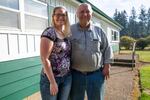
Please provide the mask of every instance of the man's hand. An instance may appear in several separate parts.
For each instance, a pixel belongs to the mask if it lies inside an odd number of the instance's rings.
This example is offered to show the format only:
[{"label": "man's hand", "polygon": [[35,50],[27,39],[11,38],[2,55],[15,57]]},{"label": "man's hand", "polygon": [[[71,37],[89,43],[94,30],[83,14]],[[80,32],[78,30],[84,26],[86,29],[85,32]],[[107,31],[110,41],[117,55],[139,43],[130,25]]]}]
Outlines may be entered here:
[{"label": "man's hand", "polygon": [[105,64],[102,72],[105,77],[106,81],[110,76],[110,64]]}]

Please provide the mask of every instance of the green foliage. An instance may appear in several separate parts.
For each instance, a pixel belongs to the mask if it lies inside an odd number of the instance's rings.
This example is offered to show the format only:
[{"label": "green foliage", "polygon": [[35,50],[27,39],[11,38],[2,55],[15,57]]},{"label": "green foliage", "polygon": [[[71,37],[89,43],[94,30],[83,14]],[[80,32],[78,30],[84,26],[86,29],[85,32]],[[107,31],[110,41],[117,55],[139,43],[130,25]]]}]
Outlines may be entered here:
[{"label": "green foliage", "polygon": [[143,92],[141,95],[140,100],[150,100],[150,95],[146,94],[148,93]]},{"label": "green foliage", "polygon": [[128,33],[129,33],[131,34],[127,34],[132,37],[137,38],[139,34],[137,34],[138,32],[137,28],[138,26],[138,22],[136,21],[137,17],[136,12],[134,7],[132,7],[131,14],[130,18],[129,16],[128,29]]},{"label": "green foliage", "polygon": [[142,68],[140,70],[140,75],[141,81],[142,89],[150,89],[150,65],[145,65],[147,66],[142,66]]},{"label": "green foliage", "polygon": [[146,90],[150,90],[150,84],[149,86],[150,82],[150,77],[149,79],[150,75],[150,65],[145,65],[147,66],[142,66],[142,68],[140,70],[140,75],[141,85],[143,86],[141,86],[143,90],[143,92],[142,92],[140,100],[150,100],[150,94],[145,91]]},{"label": "green foliage", "polygon": [[147,38],[146,36],[146,40],[148,44],[149,46],[150,44],[150,34]]},{"label": "green foliage", "polygon": [[147,15],[145,7],[142,5],[141,5],[140,9],[140,13],[138,18],[139,20],[139,26],[138,30],[140,34],[140,36],[144,37],[147,36],[146,29],[147,31],[146,27],[147,21]]},{"label": "green foliage", "polygon": [[126,36],[124,35],[132,37],[136,39],[141,38],[141,37],[144,38],[149,35],[150,35],[150,7],[148,10],[144,8],[146,7],[142,6],[141,5],[140,12],[139,14],[136,14],[136,11],[134,7],[133,7],[131,11],[131,15],[129,17],[127,14],[125,10],[121,11],[117,11],[117,9],[116,9],[113,17],[115,21],[116,21],[124,27],[120,32],[120,36]]},{"label": "green foliage", "polygon": [[127,36],[122,36],[120,40],[120,45],[121,49],[123,46],[125,49],[129,49],[132,48],[132,43],[135,42],[135,39],[131,37]]},{"label": "green foliage", "polygon": [[118,12],[116,8],[114,15],[113,19],[114,17],[114,21],[115,20],[121,25],[124,27],[120,32],[121,37],[122,36],[126,34],[127,32],[128,34],[127,25],[128,23],[127,18],[127,14],[125,10],[120,12],[119,11]]},{"label": "green foliage", "polygon": [[142,50],[146,47],[148,46],[148,42],[147,42],[146,38],[141,38],[137,40],[136,47],[141,50]]}]

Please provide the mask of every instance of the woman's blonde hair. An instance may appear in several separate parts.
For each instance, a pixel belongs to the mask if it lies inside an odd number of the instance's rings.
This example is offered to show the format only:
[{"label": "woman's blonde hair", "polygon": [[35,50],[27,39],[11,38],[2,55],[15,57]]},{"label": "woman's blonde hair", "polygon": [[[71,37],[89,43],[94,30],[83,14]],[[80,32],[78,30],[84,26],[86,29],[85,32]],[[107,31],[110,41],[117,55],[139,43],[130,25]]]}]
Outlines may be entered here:
[{"label": "woman's blonde hair", "polygon": [[54,17],[53,17],[57,9],[64,9],[66,12],[66,20],[64,30],[63,32],[65,37],[67,37],[71,35],[70,26],[70,24],[67,10],[66,9],[64,6],[58,6],[53,9],[52,18],[52,23],[51,23],[53,27],[56,27],[54,21]]}]

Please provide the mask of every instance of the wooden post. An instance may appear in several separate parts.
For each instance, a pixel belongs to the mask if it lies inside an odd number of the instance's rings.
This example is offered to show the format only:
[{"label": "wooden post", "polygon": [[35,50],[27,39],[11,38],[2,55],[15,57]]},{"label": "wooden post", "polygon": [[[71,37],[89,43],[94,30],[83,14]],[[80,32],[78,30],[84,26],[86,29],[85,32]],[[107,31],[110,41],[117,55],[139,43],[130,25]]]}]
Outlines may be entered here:
[{"label": "wooden post", "polygon": [[135,52],[136,42],[133,42],[132,55],[132,70],[133,70],[135,63]]}]

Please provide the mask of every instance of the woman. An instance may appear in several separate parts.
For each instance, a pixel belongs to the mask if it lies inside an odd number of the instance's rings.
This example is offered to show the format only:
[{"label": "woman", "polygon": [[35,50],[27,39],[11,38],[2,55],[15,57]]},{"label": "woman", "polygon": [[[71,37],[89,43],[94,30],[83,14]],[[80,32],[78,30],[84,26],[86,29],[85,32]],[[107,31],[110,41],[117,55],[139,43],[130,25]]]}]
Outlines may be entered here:
[{"label": "woman", "polygon": [[70,62],[71,48],[71,44],[67,37],[70,36],[70,26],[67,12],[65,8],[60,6],[61,7],[55,7],[53,11],[52,18],[52,27],[48,27],[42,34],[41,36],[40,53],[41,58],[43,66],[44,66],[42,70],[40,84],[40,88],[42,100],[67,100],[70,92],[71,87],[72,77],[70,71]]}]

